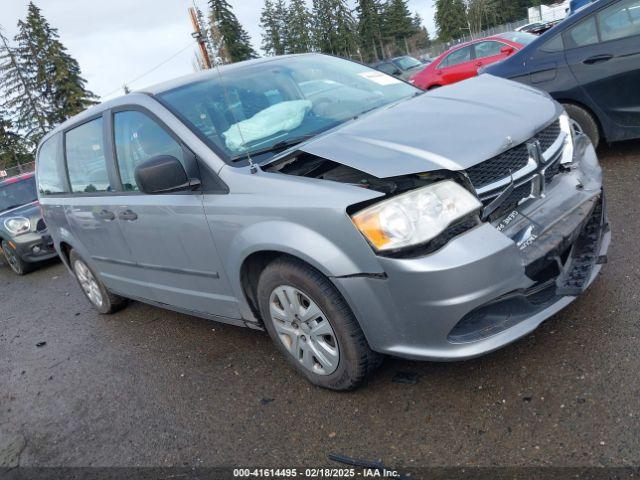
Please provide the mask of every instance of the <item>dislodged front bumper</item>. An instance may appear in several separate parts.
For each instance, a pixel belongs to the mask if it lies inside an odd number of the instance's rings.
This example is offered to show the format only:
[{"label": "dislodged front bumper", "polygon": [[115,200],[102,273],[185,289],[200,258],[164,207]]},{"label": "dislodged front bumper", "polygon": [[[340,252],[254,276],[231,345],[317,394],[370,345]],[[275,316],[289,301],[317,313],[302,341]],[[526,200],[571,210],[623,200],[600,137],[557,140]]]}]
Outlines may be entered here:
[{"label": "dislodged front bumper", "polygon": [[485,223],[456,238],[432,254],[412,259],[379,258],[387,277],[354,276],[333,279],[353,309],[372,348],[377,351],[407,358],[437,360],[454,360],[475,357],[499,348],[531,332],[543,321],[570,303],[592,283],[605,260],[611,236],[607,220],[600,168],[593,147],[583,139],[577,142],[574,167],[568,172],[558,174],[548,186],[542,197],[526,202],[494,224]]}]

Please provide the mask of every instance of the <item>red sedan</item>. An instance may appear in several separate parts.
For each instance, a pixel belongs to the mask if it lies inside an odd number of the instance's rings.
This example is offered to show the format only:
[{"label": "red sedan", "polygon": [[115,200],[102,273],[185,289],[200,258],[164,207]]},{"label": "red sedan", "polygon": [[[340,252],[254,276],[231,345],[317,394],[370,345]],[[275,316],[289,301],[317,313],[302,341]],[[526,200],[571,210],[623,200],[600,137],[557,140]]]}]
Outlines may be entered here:
[{"label": "red sedan", "polygon": [[487,65],[500,61],[526,46],[538,37],[524,32],[508,32],[457,45],[439,56],[425,68],[411,77],[410,82],[422,89],[428,90],[457,82],[477,75],[480,68]]}]

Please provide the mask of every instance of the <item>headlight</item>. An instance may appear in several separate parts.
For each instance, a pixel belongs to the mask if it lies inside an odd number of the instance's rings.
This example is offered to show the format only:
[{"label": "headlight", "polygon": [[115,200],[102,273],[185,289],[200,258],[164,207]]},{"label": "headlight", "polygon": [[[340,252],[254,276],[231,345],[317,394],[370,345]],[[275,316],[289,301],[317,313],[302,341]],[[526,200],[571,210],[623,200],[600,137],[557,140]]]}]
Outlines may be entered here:
[{"label": "headlight", "polygon": [[435,238],[456,221],[472,213],[481,207],[480,201],[467,190],[452,180],[445,180],[434,184],[404,193],[378,203],[352,215],[352,221],[373,247],[379,251],[386,251],[427,242]]},{"label": "headlight", "polygon": [[566,134],[565,141],[562,154],[561,164],[566,165],[570,164],[573,160],[574,148],[574,141],[573,134],[572,121],[567,113],[563,112],[560,116],[559,119],[561,131]]},{"label": "headlight", "polygon": [[30,220],[24,217],[13,217],[5,220],[4,223],[5,227],[11,234],[15,235],[19,235],[28,232],[31,228]]}]

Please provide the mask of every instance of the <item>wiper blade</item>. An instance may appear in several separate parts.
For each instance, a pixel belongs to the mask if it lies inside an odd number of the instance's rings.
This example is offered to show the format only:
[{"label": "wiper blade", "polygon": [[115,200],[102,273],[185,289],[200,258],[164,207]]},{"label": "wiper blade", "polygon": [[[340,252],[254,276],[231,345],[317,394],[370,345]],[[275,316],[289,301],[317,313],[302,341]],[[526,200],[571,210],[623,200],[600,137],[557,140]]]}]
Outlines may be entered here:
[{"label": "wiper blade", "polygon": [[296,145],[316,136],[318,134],[310,134],[288,140],[283,140],[272,145],[264,148],[251,151],[241,154],[237,155],[231,159],[233,163],[247,159],[247,155],[257,155],[270,152],[276,152],[284,150],[292,146]]}]

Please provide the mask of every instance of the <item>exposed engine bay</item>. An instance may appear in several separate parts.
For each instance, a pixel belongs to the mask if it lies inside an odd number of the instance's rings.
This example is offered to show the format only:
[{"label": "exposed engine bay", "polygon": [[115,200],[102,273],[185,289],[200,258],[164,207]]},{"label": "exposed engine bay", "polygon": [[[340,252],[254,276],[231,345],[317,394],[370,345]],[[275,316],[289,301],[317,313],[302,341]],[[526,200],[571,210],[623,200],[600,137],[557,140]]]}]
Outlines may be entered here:
[{"label": "exposed engine bay", "polygon": [[473,190],[467,178],[458,172],[442,171],[404,175],[396,177],[380,178],[354,168],[304,152],[297,152],[296,155],[284,158],[266,167],[267,171],[283,173],[284,174],[314,178],[344,183],[381,192],[387,196],[391,196],[421,187],[440,180],[449,179],[456,179],[472,192]]}]

